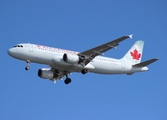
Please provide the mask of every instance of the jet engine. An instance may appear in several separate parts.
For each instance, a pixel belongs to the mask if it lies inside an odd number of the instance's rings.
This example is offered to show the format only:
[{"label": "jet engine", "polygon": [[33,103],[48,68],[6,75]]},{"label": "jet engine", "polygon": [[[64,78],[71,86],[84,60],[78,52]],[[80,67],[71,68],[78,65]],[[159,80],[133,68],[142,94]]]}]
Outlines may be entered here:
[{"label": "jet engine", "polygon": [[41,78],[48,79],[52,79],[54,76],[54,72],[47,68],[41,68],[43,69],[39,69],[38,72],[38,76]]},{"label": "jet engine", "polygon": [[78,63],[80,59],[79,60],[79,56],[71,54],[69,54],[65,53],[63,56],[63,60],[67,63],[73,64],[77,64]]}]

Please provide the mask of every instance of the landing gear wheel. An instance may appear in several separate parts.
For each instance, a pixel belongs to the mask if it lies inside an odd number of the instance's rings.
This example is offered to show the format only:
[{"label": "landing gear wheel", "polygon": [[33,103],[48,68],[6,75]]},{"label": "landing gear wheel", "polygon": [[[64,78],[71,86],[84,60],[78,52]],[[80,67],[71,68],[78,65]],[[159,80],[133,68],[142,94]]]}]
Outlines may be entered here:
[{"label": "landing gear wheel", "polygon": [[26,65],[25,70],[29,70],[30,68],[30,61],[28,60],[26,60],[27,66]]},{"label": "landing gear wheel", "polygon": [[65,84],[69,84],[71,81],[71,79],[70,78],[66,78],[64,82]]},{"label": "landing gear wheel", "polygon": [[87,69],[83,69],[81,72],[83,74],[85,74],[89,71]]},{"label": "landing gear wheel", "polygon": [[29,70],[29,67],[25,67],[25,70]]}]

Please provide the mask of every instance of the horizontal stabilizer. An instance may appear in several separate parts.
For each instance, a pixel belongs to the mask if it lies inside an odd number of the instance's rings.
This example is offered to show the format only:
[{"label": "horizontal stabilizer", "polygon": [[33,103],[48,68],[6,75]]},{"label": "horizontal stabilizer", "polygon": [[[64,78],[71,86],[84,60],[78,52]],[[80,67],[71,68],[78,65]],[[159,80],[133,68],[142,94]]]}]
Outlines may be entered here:
[{"label": "horizontal stabilizer", "polygon": [[158,58],[153,58],[155,59],[148,60],[144,62],[143,62],[133,65],[135,67],[144,67],[158,60]]}]

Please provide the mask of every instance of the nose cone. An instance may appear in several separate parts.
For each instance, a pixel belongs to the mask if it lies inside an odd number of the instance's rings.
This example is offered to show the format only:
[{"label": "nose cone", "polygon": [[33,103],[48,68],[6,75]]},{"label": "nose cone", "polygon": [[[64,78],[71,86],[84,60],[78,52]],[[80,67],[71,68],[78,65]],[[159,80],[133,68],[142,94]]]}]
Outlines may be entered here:
[{"label": "nose cone", "polygon": [[10,56],[13,56],[14,51],[13,48],[11,48],[7,51]]},{"label": "nose cone", "polygon": [[7,53],[10,55],[11,55],[11,49],[8,49]]}]

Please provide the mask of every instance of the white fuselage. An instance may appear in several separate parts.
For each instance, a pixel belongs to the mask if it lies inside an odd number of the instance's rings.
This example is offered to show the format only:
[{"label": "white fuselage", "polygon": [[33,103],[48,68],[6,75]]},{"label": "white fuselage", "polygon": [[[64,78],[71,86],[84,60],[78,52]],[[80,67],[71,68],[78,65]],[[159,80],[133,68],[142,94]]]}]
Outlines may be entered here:
[{"label": "white fuselage", "polygon": [[62,70],[67,70],[71,72],[81,72],[82,69],[85,68],[90,72],[92,72],[102,74],[131,74],[135,72],[139,72],[146,71],[149,69],[146,67],[142,67],[138,68],[132,67],[132,64],[127,61],[120,59],[116,59],[100,56],[95,57],[90,63],[83,67],[82,65],[78,64],[72,64],[66,63],[63,59],[64,52],[65,53],[76,55],[78,54],[78,52],[67,50],[56,48],[39,45],[31,44],[30,43],[26,44],[25,43],[20,45],[23,45],[19,47],[14,47],[9,49],[8,52],[9,55],[17,59],[24,60],[24,61],[29,60],[36,63],[49,65],[51,67],[55,69]]}]

